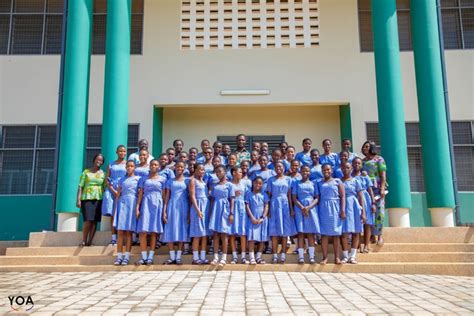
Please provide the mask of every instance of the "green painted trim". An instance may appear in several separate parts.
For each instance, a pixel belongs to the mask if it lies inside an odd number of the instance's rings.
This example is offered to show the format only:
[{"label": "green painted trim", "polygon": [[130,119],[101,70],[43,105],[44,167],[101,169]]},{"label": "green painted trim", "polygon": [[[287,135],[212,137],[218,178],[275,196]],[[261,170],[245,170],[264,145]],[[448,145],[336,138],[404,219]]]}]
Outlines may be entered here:
[{"label": "green painted trim", "polygon": [[345,105],[341,105],[339,106],[340,128],[341,141],[344,139],[350,139],[352,144],[352,130],[351,113],[351,109],[349,104]]},{"label": "green painted trim", "polygon": [[[450,156],[448,132],[446,117],[443,80],[442,73],[438,26],[436,1],[430,0],[411,1],[411,17],[417,93],[420,122],[420,136],[422,147],[422,153],[425,189],[427,194],[427,203],[429,208],[440,207],[448,207],[453,208],[455,204],[452,172],[450,167]],[[444,167],[440,167],[439,161],[443,161]]]},{"label": "green painted trim", "polygon": [[410,219],[410,223],[411,227],[428,227],[432,226],[431,221],[431,212],[427,208],[426,197],[426,193],[411,193],[412,201],[412,208],[409,213]]},{"label": "green painted trim", "polygon": [[155,107],[153,109],[153,128],[152,149],[153,157],[158,158],[161,153],[162,153],[163,139],[163,108]]},{"label": "green painted trim", "polygon": [[131,0],[107,0],[107,7],[106,44],[105,70],[102,139],[102,151],[108,161],[112,161],[115,157],[116,147],[121,144],[127,146],[128,138],[128,118],[130,79],[130,48],[131,26]]},{"label": "green painted trim", "polygon": [[60,148],[58,168],[58,179],[56,199],[56,212],[78,212],[76,205],[77,184],[84,165],[84,151],[86,143],[87,122],[89,91],[92,22],[93,0],[79,0],[75,1],[69,1],[64,76],[64,89],[60,138]]},{"label": "green painted trim", "polygon": [[390,193],[387,197],[386,208],[412,208],[410,191],[408,159],[405,124],[404,104],[401,71],[396,6],[396,0],[371,0],[372,8],[375,65],[376,75],[378,112],[382,153],[387,165],[387,177],[390,187]]}]

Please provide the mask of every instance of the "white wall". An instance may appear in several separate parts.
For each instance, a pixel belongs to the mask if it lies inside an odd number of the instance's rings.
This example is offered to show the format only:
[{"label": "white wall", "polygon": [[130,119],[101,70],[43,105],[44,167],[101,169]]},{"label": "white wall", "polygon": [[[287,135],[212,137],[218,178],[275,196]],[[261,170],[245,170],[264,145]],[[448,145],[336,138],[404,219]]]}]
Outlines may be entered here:
[{"label": "white wall", "polygon": [[[377,121],[373,53],[360,53],[358,34],[357,0],[320,0],[320,46],[315,48],[254,49],[198,51],[180,51],[179,46],[180,0],[145,0],[144,50],[142,56],[132,56],[131,69],[130,122],[141,123],[141,137],[152,137],[152,106],[232,104],[322,104],[350,102],[352,109],[353,138],[357,149],[365,137],[365,121]],[[59,56],[0,56],[0,124],[31,123],[52,123],[56,120]],[[450,98],[452,109],[452,120],[474,119],[473,92],[474,50],[457,50],[446,52],[448,69]],[[89,121],[101,123],[103,94],[104,56],[92,56]],[[402,52],[401,57],[405,101],[406,121],[418,120],[413,60],[413,52]],[[270,89],[272,94],[265,96],[224,97],[219,95],[221,89],[247,89]]]}]

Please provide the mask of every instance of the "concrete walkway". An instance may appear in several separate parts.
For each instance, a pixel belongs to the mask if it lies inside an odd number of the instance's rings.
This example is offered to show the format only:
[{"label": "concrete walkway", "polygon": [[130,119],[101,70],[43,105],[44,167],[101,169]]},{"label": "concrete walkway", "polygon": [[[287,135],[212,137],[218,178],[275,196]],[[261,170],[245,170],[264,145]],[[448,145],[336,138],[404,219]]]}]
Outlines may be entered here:
[{"label": "concrete walkway", "polygon": [[[8,297],[14,295],[31,296],[35,305],[27,314],[40,315],[69,315],[73,314],[94,315],[118,315],[127,313],[138,315],[154,314],[159,315],[225,315],[265,315],[348,314],[352,315],[373,314],[461,314],[474,315],[474,278],[424,275],[307,273],[289,272],[253,272],[231,271],[208,272],[196,271],[163,271],[158,272],[85,272],[57,273],[13,272],[0,274],[0,314],[20,314],[12,311]],[[32,306],[19,306],[14,304],[14,308],[24,310]]]}]

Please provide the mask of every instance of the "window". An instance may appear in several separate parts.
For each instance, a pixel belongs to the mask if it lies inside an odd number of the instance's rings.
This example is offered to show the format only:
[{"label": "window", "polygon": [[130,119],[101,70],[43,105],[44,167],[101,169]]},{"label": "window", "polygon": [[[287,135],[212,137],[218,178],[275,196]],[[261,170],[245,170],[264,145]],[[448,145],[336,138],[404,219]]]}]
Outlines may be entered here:
[{"label": "window", "polygon": [[[247,150],[251,150],[253,143],[258,142],[264,142],[268,143],[269,147],[270,154],[272,150],[279,147],[280,143],[285,142],[285,137],[284,135],[258,136],[250,136],[246,135],[247,140],[246,147]],[[236,134],[231,136],[217,136],[217,140],[223,143],[223,145],[230,145],[233,152],[236,148]]]},{"label": "window", "polygon": [[[469,49],[474,48],[474,1],[470,0],[441,0],[441,10],[444,41],[445,49]],[[358,3],[360,46],[362,52],[373,52],[372,20],[371,11],[371,0],[359,0]],[[400,49],[400,51],[408,51],[412,50],[411,32],[411,20],[409,0],[397,0],[397,12]]]},{"label": "window", "polygon": [[[56,125],[22,125],[20,126],[4,126],[0,128],[0,194],[51,194],[53,184],[56,137]],[[89,125],[88,128],[85,162],[88,166],[94,155],[101,150],[101,125]],[[138,151],[137,145],[138,139],[139,126],[135,124],[129,125],[128,132],[128,153]]]},{"label": "window", "polygon": [[[474,121],[465,121],[463,122],[452,122],[452,129],[457,178],[459,191],[474,191]],[[419,130],[419,123],[406,123],[409,171],[410,177],[411,191],[416,192],[424,192],[423,164],[422,159],[421,146]],[[366,123],[367,139],[372,140],[377,144],[380,144],[378,123]],[[448,168],[451,166],[445,166]]]},{"label": "window", "polygon": [[[61,50],[63,14],[63,0],[0,0],[0,54],[32,54],[36,55],[43,54],[60,54]],[[94,0],[92,47],[92,54],[105,54],[106,15],[106,0]],[[131,37],[131,54],[141,54],[142,50],[143,16],[143,0],[133,0],[132,4]]]}]

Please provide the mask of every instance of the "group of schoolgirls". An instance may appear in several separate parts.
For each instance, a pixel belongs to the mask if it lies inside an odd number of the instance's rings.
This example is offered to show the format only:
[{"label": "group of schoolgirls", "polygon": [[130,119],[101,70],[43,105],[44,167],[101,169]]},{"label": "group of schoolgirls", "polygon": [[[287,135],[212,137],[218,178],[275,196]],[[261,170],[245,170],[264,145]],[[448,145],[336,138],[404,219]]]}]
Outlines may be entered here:
[{"label": "group of schoolgirls", "polygon": [[[333,238],[334,253],[339,255],[339,245],[342,244],[342,258],[335,256],[335,263],[357,263],[356,257],[360,235],[364,229],[370,239],[370,227],[374,225],[377,200],[372,189],[374,183],[364,169],[365,161],[345,149],[339,154],[331,153],[331,140],[323,141],[324,153],[320,155],[318,149],[311,149],[311,139],[303,139],[303,152],[295,154],[295,148],[284,143],[269,156],[266,144],[254,144],[252,152],[227,153],[222,150],[224,146],[216,141],[212,149],[208,141],[201,142],[201,153],[194,147],[188,153],[184,151],[182,141],[177,142],[156,160],[143,148],[137,153],[138,159],[124,159],[125,146],[117,147],[117,160],[108,165],[107,174],[108,187],[104,193],[103,214],[111,215],[117,235],[117,256],[114,265],[125,265],[129,264],[133,233],[138,233],[140,242],[141,258],[136,264],[153,264],[155,245],[158,239],[169,246],[169,258],[164,264],[182,264],[183,245],[192,241],[193,264],[226,265],[229,245],[232,253],[231,263],[264,264],[262,256],[266,242],[271,242],[272,263],[286,263],[287,237],[298,236],[298,263],[304,263],[305,238],[308,246],[309,263],[315,264],[315,238],[321,238],[322,256],[321,264],[327,264],[329,238]],[[208,238],[213,240],[214,259],[210,263],[206,256]],[[240,239],[241,258],[239,262],[236,238]],[[370,251],[366,240],[363,252]],[[149,235],[151,250],[146,249]],[[246,258],[247,243],[250,261]],[[277,251],[281,241],[281,252]]]}]

